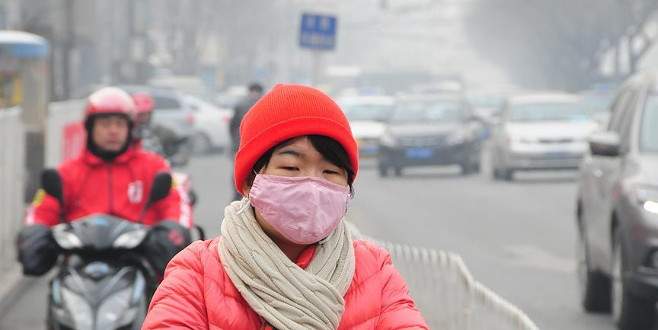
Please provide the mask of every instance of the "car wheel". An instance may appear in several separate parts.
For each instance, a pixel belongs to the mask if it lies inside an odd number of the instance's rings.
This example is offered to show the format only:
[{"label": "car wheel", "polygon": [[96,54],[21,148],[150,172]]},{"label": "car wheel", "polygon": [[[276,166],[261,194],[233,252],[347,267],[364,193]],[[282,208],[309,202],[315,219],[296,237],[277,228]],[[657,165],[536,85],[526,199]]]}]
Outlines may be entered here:
[{"label": "car wheel", "polygon": [[501,178],[506,181],[513,181],[514,177],[514,171],[510,169],[502,169],[500,170],[501,174]]},{"label": "car wheel", "polygon": [[481,163],[478,161],[473,164],[473,172],[476,173],[480,173],[481,171]]},{"label": "car wheel", "polygon": [[499,169],[498,169],[494,167],[494,168],[491,169],[491,173],[493,180],[498,181],[502,178],[501,177]]},{"label": "car wheel", "polygon": [[498,181],[502,179],[502,177],[500,169],[498,165],[497,158],[492,149],[489,153],[489,165],[492,177],[494,181]]},{"label": "car wheel", "polygon": [[394,173],[396,177],[401,177],[403,173],[403,170],[401,166],[395,166],[394,169]]},{"label": "car wheel", "polygon": [[202,133],[199,133],[194,136],[193,143],[193,150],[194,154],[199,155],[201,155],[209,153],[212,149],[212,143],[210,139],[206,134]]},{"label": "car wheel", "polygon": [[475,171],[475,166],[472,164],[470,163],[460,164],[461,172],[461,174],[465,176],[473,174]]},{"label": "car wheel", "polygon": [[578,284],[579,284],[581,303],[585,312],[609,312],[611,307],[610,296],[611,282],[609,277],[599,272],[591,270],[589,260],[589,250],[582,227],[579,232],[576,248]]},{"label": "car wheel", "polygon": [[648,330],[653,329],[655,314],[655,301],[643,299],[635,296],[629,291],[623,276],[625,270],[623,245],[619,228],[615,233],[614,237],[612,259],[612,282],[611,297],[613,318],[619,330]]},{"label": "car wheel", "polygon": [[380,177],[388,177],[388,167],[382,164],[379,164],[378,167],[378,173]]}]

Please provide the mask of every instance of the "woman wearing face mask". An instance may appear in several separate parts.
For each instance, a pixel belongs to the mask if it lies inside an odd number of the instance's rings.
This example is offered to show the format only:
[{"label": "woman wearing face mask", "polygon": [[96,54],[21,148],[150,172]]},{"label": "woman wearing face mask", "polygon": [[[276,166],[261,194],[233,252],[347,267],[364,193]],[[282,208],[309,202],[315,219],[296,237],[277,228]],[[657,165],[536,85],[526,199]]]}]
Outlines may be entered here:
[{"label": "woman wearing face mask", "polygon": [[358,150],[347,120],[340,109],[328,96],[313,88],[296,85],[277,85],[247,112],[241,124],[240,145],[236,158],[234,171],[236,187],[245,198],[226,207],[220,237],[210,241],[196,242],[177,255],[169,264],[163,281],[153,298],[143,329],[185,328],[197,329],[428,329],[408,292],[406,284],[394,267],[387,252],[371,243],[353,239],[343,220],[351,196],[352,186],[358,170]]}]

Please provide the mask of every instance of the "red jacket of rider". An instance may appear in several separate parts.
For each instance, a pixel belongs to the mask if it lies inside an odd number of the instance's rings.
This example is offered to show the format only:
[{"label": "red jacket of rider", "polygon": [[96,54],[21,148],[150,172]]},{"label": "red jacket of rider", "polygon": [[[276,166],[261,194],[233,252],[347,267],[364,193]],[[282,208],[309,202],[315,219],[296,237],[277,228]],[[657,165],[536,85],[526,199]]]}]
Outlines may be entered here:
[{"label": "red jacket of rider", "polygon": [[[155,154],[134,146],[110,162],[104,161],[86,150],[79,157],[63,163],[57,170],[62,178],[63,205],[42,190],[38,191],[31,206],[29,207],[25,221],[27,225],[40,224],[52,227],[59,223],[60,213],[66,221],[73,221],[92,214],[108,214],[132,221],[138,221],[147,200],[155,175],[160,172],[169,172],[170,168],[164,159]],[[152,225],[164,220],[176,221],[186,228],[192,228],[192,212],[185,189],[175,181],[168,196],[152,205],[147,211],[143,219],[143,224]]]}]

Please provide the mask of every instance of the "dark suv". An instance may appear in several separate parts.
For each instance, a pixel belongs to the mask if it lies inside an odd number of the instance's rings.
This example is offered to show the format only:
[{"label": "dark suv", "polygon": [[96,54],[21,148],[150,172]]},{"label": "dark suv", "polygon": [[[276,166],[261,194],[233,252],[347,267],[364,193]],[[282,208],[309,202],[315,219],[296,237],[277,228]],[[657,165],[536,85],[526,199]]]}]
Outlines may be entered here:
[{"label": "dark suv", "polygon": [[589,150],[581,166],[577,203],[578,253],[578,271],[583,308],[589,312],[611,311],[619,329],[653,329],[656,304],[658,300],[658,95],[657,74],[643,74],[632,78],[623,85],[612,104],[612,114],[607,129],[589,137]]},{"label": "dark suv", "polygon": [[440,165],[460,165],[463,175],[479,172],[480,168],[480,155],[483,130],[483,125],[471,114],[469,106],[461,96],[453,94],[437,96],[411,96],[400,98],[397,102],[396,108],[387,125],[386,129],[379,142],[378,168],[380,176],[387,176],[391,168],[396,176],[402,175],[403,168],[408,167]]}]

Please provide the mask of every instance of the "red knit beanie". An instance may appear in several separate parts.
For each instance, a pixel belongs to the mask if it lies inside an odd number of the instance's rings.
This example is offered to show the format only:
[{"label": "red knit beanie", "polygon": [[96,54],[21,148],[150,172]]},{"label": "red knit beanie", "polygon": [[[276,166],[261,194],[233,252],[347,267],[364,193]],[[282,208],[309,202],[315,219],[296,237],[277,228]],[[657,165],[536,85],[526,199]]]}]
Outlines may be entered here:
[{"label": "red knit beanie", "polygon": [[358,169],[358,148],[350,128],[349,123],[341,109],[329,96],[318,90],[307,86],[279,84],[266,94],[245,114],[240,127],[240,145],[235,160],[234,171],[235,185],[238,191],[242,192],[243,185],[256,162],[269,150],[280,143],[293,138],[309,135],[322,135],[333,139],[340,143],[348,155],[356,177]]}]

